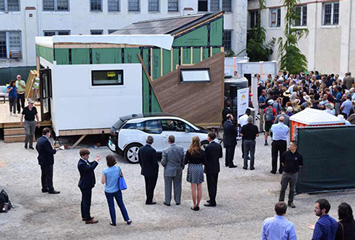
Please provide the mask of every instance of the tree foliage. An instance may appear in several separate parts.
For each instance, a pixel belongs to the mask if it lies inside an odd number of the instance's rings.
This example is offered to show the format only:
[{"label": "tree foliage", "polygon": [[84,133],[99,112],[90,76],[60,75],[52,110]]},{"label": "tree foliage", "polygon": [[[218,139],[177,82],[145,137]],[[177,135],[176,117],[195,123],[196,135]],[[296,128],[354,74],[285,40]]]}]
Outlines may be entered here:
[{"label": "tree foliage", "polygon": [[300,20],[300,12],[295,11],[295,6],[300,0],[284,0],[284,5],[286,8],[285,23],[284,38],[280,37],[278,40],[278,48],[280,60],[280,68],[286,70],[294,74],[298,73],[303,70],[307,69],[307,61],[306,56],[302,53],[298,47],[298,41],[304,36],[308,36],[308,29],[292,26],[293,22]]},{"label": "tree foliage", "polygon": [[259,13],[258,11],[256,26],[251,29],[249,33],[249,38],[247,43],[247,47],[246,51],[251,62],[252,61],[267,61],[269,60],[269,56],[273,53],[273,49],[275,44],[276,39],[272,38],[269,42],[265,43],[266,37],[266,32],[265,28],[261,26],[260,16],[262,11],[266,8],[265,4],[265,0],[259,0]]}]

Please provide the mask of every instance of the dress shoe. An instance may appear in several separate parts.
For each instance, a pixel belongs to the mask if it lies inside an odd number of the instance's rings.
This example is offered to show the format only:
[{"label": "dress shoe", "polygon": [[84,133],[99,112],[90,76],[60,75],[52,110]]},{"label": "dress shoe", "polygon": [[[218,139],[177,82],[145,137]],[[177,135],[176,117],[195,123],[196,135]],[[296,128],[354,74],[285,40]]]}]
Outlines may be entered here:
[{"label": "dress shoe", "polygon": [[59,194],[60,192],[61,191],[51,190],[53,191],[48,191],[49,194]]},{"label": "dress shoe", "polygon": [[210,203],[210,200],[205,201],[208,203]]},{"label": "dress shoe", "polygon": [[283,172],[284,171],[279,171],[279,174],[282,174]]},{"label": "dress shoe", "polygon": [[209,207],[216,207],[216,204],[207,203],[209,204],[204,204],[204,206]]},{"label": "dress shoe", "polygon": [[288,206],[292,208],[296,208],[296,206],[292,203],[288,203]]},{"label": "dress shoe", "polygon": [[126,222],[128,226],[129,225],[132,223],[132,220],[129,220]]},{"label": "dress shoe", "polygon": [[195,206],[197,207],[192,207],[190,208],[194,211],[199,211],[199,206]]},{"label": "dress shoe", "polygon": [[229,168],[237,168],[237,165],[230,165]]},{"label": "dress shoe", "polygon": [[276,174],[276,171],[270,171],[270,173],[275,174]]},{"label": "dress shoe", "polygon": [[34,148],[32,147],[30,147],[28,148],[34,150]]},{"label": "dress shoe", "polygon": [[171,204],[164,202],[164,205],[169,206],[171,206]]},{"label": "dress shoe", "polygon": [[44,193],[48,192],[50,190],[46,189],[42,189],[41,191]]},{"label": "dress shoe", "polygon": [[176,203],[176,205],[180,205],[182,203]]},{"label": "dress shoe", "polygon": [[255,167],[250,167],[250,170],[255,170]]},{"label": "dress shoe", "polygon": [[247,170],[247,167],[243,167],[244,170]]},{"label": "dress shoe", "polygon": [[155,202],[147,202],[144,204],[149,205],[153,205],[157,203]]},{"label": "dress shoe", "polygon": [[112,226],[116,226],[116,223],[109,222],[111,223],[108,223]]},{"label": "dress shoe", "polygon": [[270,144],[266,143],[265,142],[264,146],[268,146]]},{"label": "dress shoe", "polygon": [[26,149],[28,148],[26,143],[24,146],[25,150]]},{"label": "dress shoe", "polygon": [[92,220],[86,221],[84,222],[87,224],[94,224],[98,223],[98,220],[90,219]]},{"label": "dress shoe", "polygon": [[[82,218],[82,221],[86,221],[85,218]],[[91,220],[95,219],[93,218],[95,217],[91,217]]]}]

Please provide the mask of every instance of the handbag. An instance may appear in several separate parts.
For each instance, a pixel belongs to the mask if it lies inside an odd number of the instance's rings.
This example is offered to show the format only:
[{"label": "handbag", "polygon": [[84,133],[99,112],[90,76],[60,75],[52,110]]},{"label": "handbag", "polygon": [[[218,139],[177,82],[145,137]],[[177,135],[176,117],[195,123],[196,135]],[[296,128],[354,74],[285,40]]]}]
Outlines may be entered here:
[{"label": "handbag", "polygon": [[127,189],[127,185],[125,180],[123,176],[120,176],[118,182],[119,180],[119,189],[122,190],[126,190]]}]

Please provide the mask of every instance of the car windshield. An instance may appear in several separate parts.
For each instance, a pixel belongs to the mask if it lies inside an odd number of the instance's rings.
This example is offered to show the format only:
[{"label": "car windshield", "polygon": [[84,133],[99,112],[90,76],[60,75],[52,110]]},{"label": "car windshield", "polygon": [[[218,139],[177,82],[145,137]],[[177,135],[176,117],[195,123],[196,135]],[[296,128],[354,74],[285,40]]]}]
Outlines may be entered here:
[{"label": "car windshield", "polygon": [[123,122],[120,118],[116,123],[113,124],[112,129],[113,127],[116,131],[117,130],[124,124],[124,120]]}]

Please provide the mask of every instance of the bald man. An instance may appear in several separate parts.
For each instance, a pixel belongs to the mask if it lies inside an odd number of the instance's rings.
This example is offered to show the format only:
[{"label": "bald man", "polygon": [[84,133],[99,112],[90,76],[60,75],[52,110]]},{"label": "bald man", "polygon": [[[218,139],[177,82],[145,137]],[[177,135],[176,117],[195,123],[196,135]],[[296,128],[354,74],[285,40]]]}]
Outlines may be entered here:
[{"label": "bald man", "polygon": [[281,164],[281,155],[286,151],[287,145],[287,136],[289,132],[289,127],[284,124],[285,120],[283,116],[280,116],[277,124],[273,124],[270,131],[273,133],[272,140],[272,168],[271,172],[272,174],[276,174],[277,167],[277,163],[278,153],[280,157],[279,169],[279,173],[282,174],[283,170],[283,166]]}]

